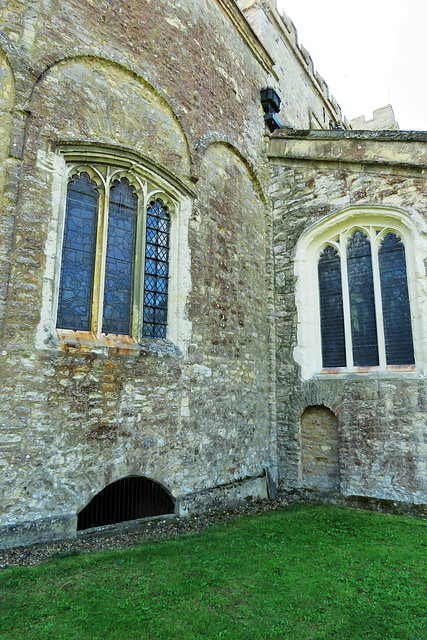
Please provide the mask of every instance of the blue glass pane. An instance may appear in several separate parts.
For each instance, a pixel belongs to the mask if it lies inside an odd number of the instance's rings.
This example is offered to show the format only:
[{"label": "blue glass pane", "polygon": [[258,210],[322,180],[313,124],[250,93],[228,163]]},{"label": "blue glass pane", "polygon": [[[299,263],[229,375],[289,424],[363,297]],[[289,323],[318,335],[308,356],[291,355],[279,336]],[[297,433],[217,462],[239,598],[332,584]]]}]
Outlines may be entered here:
[{"label": "blue glass pane", "polygon": [[403,245],[395,234],[388,233],[383,241],[379,253],[379,261],[383,315],[386,356],[387,364],[396,365],[414,364],[414,357],[410,311],[408,292],[405,254],[405,250]]},{"label": "blue glass pane", "polygon": [[373,282],[371,251],[369,240],[361,231],[356,231],[350,240],[347,249],[347,258],[350,306],[351,326],[353,349],[353,360],[355,366],[378,366],[379,362]]},{"label": "blue glass pane", "polygon": [[61,270],[58,301],[57,328],[80,330],[91,330],[91,318],[92,296],[96,243],[96,239],[99,195],[96,189],[95,183],[91,181],[87,173],[83,173],[79,176],[75,175],[69,183],[67,193]]},{"label": "blue glass pane", "polygon": [[323,367],[346,367],[346,362],[343,305],[340,258],[338,253],[334,247],[328,245],[321,254],[318,265],[318,270],[320,302],[322,357]]},{"label": "blue glass pane", "polygon": [[166,208],[161,201],[157,200],[151,203],[147,211],[145,259],[144,302],[143,323],[143,337],[166,339],[168,279],[168,256],[170,219]]},{"label": "blue glass pane", "polygon": [[127,179],[123,177],[122,181],[115,181],[110,191],[105,275],[102,332],[107,333],[124,334],[129,335],[131,331],[131,323],[135,244],[138,201],[133,189]]}]

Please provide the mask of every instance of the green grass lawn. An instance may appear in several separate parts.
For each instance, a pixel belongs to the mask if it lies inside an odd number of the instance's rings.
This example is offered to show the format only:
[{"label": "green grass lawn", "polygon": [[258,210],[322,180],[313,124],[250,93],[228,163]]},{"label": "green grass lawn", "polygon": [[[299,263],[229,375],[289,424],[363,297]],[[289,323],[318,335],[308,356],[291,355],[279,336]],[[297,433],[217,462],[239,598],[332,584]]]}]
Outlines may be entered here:
[{"label": "green grass lawn", "polygon": [[254,640],[277,638],[302,639],[423,639],[427,639],[426,588],[426,523],[415,519],[315,505],[297,505],[288,509],[240,518],[193,536],[154,543],[148,542],[129,549],[63,557],[35,567],[10,569],[0,571],[0,638],[9,640],[46,639],[52,640],[113,639],[134,640],[177,639],[184,640],[220,638]]}]

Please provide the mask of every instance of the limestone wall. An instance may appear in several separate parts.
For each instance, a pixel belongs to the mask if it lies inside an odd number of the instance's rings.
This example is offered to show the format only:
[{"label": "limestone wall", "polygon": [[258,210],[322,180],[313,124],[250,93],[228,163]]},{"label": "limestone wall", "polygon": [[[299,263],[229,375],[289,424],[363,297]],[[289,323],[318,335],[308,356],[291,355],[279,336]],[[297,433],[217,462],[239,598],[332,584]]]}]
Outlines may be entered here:
[{"label": "limestone wall", "polygon": [[[15,172],[5,180],[4,220],[14,220],[0,236],[5,247],[1,291],[9,290],[1,350],[0,491],[2,531],[12,531],[11,543],[41,537],[73,535],[77,512],[104,486],[126,475],[144,475],[163,485],[180,504],[197,504],[196,495],[206,495],[205,502],[223,496],[266,495],[264,467],[274,468],[274,403],[272,399],[269,308],[272,292],[269,253],[270,224],[265,189],[264,121],[258,90],[267,84],[268,55],[237,8],[236,24],[221,3],[208,1],[172,3],[161,0],[120,3],[82,1],[0,2],[3,44],[15,76],[16,93],[10,149],[6,130],[2,140]],[[56,333],[54,323],[65,191],[65,164],[89,158],[129,170],[136,166],[169,193],[181,225],[175,236],[175,255],[180,255],[173,294],[181,314],[172,340],[161,341],[98,337],[80,332]],[[4,62],[1,78],[6,115],[13,99],[12,73]],[[9,127],[7,115],[0,121]]]},{"label": "limestone wall", "polygon": [[[0,50],[0,331],[3,324],[5,307],[10,267],[10,253],[14,220],[10,210],[8,212],[4,206],[5,188],[12,163],[8,160],[11,136],[12,118],[12,113],[14,102],[14,83],[13,74],[9,64],[4,54]],[[10,195],[7,192],[6,202]]]},{"label": "limestone wall", "polygon": [[279,14],[274,0],[238,0],[238,4],[256,33],[265,46],[275,63],[268,79],[269,84],[276,88],[282,99],[280,117],[282,124],[289,124],[295,129],[329,129],[331,124],[343,123],[345,128],[349,128],[347,120],[343,117],[340,107],[329,91],[327,84],[317,71],[309,52],[298,40],[297,29],[289,16],[285,13]]},{"label": "limestone wall", "polygon": [[[426,244],[426,198],[425,169],[427,157],[426,133],[410,133],[280,132],[272,137],[269,156],[271,163],[271,193],[274,214],[273,229],[276,279],[275,286],[277,356],[277,423],[281,486],[285,488],[304,487],[304,462],[301,456],[301,438],[306,439],[307,421],[304,417],[307,407],[325,407],[334,413],[338,421],[340,489],[344,496],[356,495],[419,503],[427,503],[426,444],[426,275],[425,266]],[[318,304],[317,263],[313,265],[305,238],[320,236],[339,219],[343,225],[363,224],[363,220],[387,220],[386,225],[404,225],[412,230],[406,246],[416,366],[354,369],[350,372],[323,370],[315,356],[320,347],[320,332],[315,312]],[[308,344],[311,335],[319,337]],[[321,481],[316,489],[323,490]],[[318,430],[314,424],[314,438]]]},{"label": "limestone wall", "polygon": [[[283,357],[294,336],[274,324],[273,283],[272,228],[265,126],[260,99],[260,88],[273,85],[284,101],[280,118],[296,127],[326,128],[341,119],[340,111],[303,47],[298,46],[295,29],[289,19],[280,17],[271,2],[133,0],[118,2],[85,0],[49,1],[0,0],[1,91],[0,114],[0,320],[1,324],[0,471],[0,526],[12,542],[75,534],[76,513],[109,483],[128,475],[145,475],[165,487],[183,512],[220,500],[266,495],[265,467],[277,478],[276,373],[279,381],[282,486],[298,477],[299,426],[286,437],[288,425],[299,425],[299,413],[286,418],[284,406],[301,413],[305,410],[305,385],[283,386],[284,376],[297,371],[294,361]],[[161,341],[55,330],[67,166],[88,165],[101,181],[113,168],[128,176],[138,175],[140,195],[158,189],[171,204],[172,230],[169,340]],[[287,218],[277,233],[290,246],[308,222],[301,204],[306,180],[300,168],[279,165],[272,173],[275,190],[283,172],[295,171],[289,182],[289,220],[296,219],[288,239]],[[370,195],[379,188],[360,173],[358,192]],[[404,206],[411,206],[415,179],[409,176],[403,192]],[[393,197],[394,182],[381,178],[382,198]],[[285,301],[293,318],[293,288],[287,280]],[[331,207],[346,197],[339,182]],[[319,397],[306,403],[336,409]],[[277,216],[284,200],[273,191]],[[322,182],[321,216],[328,206]],[[276,328],[279,336],[279,366],[276,372]],[[342,482],[351,482],[343,471]]]},{"label": "limestone wall", "polygon": [[300,421],[300,472],[299,483],[302,488],[329,491],[340,491],[340,462],[339,457],[338,422],[336,417],[330,410],[323,406],[310,406],[302,413]]}]

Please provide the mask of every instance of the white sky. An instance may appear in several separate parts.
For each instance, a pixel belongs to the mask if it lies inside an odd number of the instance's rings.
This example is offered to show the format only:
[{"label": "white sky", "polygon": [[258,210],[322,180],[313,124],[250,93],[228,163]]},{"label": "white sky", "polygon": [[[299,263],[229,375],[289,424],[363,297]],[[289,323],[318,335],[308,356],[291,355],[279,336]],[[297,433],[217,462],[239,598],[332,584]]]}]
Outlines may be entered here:
[{"label": "white sky", "polygon": [[426,70],[427,38],[427,0],[358,0],[354,2],[338,0],[276,0],[279,11],[284,10],[294,23],[298,33],[298,41],[310,52],[315,68],[328,84],[330,92],[341,106],[343,113],[349,120],[362,115],[371,120],[373,110],[391,103],[400,129],[413,130],[427,130],[427,85]]}]

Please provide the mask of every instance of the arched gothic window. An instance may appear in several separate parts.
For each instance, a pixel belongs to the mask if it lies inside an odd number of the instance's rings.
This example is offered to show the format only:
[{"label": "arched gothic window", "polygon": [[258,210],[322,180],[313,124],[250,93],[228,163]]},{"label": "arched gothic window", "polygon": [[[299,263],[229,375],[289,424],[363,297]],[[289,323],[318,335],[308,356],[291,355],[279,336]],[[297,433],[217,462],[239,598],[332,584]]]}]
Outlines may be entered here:
[{"label": "arched gothic window", "polygon": [[295,250],[294,267],[296,279],[297,343],[293,351],[294,358],[300,366],[303,379],[308,379],[316,374],[334,374],[388,372],[392,375],[425,371],[427,359],[427,326],[423,318],[425,307],[425,226],[421,218],[407,214],[401,210],[377,206],[350,207],[311,226],[300,237]]},{"label": "arched gothic window", "polygon": [[135,337],[166,338],[168,295],[170,214],[162,196],[149,190],[148,185],[109,167],[82,167],[71,173],[67,191],[56,325],[58,329],[84,330],[96,333],[129,335]]},{"label": "arched gothic window", "polygon": [[348,367],[369,367],[383,365],[414,365],[414,353],[404,244],[396,232],[385,229],[361,228],[337,235],[321,251],[318,262],[318,275],[323,368]]}]

